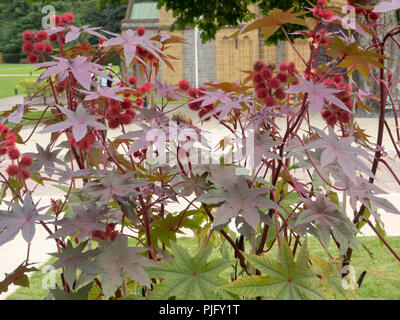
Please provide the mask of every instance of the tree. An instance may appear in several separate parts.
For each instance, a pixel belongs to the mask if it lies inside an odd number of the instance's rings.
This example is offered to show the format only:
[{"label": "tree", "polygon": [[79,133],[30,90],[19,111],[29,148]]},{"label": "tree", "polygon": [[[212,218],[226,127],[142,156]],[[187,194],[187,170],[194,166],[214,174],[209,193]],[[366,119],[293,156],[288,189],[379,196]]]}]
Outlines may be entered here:
[{"label": "tree", "polygon": [[98,0],[75,0],[69,1],[55,0],[51,1],[43,0],[30,1],[20,0],[12,0],[7,2],[0,2],[0,23],[2,27],[0,34],[0,47],[2,52],[7,53],[21,53],[22,41],[21,35],[26,29],[38,30],[42,29],[42,19],[44,15],[41,11],[43,5],[51,3],[55,8],[57,13],[72,11],[75,16],[75,22],[79,25],[83,25],[100,26],[109,31],[119,33],[121,30],[121,21],[125,15],[127,4],[115,3],[117,4],[107,4],[103,10],[100,10],[98,6]]}]

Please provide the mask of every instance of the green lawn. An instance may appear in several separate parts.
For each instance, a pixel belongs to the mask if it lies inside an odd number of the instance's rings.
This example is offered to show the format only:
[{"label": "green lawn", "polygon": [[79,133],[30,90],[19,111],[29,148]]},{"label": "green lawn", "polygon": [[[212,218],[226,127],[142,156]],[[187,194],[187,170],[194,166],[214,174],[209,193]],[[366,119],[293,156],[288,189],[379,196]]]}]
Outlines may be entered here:
[{"label": "green lawn", "polygon": [[[359,292],[360,299],[374,300],[379,299],[396,300],[400,299],[400,264],[391,254],[386,248],[381,246],[378,238],[374,237],[360,237],[361,242],[371,251],[375,253],[372,259],[366,250],[362,248],[353,254],[353,262],[352,264],[356,271],[357,277],[366,269],[367,272]],[[33,273],[30,279],[30,288],[22,288],[18,290],[7,299],[12,300],[39,300],[44,298],[48,291],[42,288],[42,280],[44,275],[39,271]],[[327,259],[326,254],[316,239],[311,237],[309,240],[309,246],[310,254],[316,256]],[[194,238],[179,238],[178,243],[186,248],[190,249],[192,255],[195,252],[198,244]],[[388,241],[398,253],[400,250],[400,237],[388,237]],[[221,273],[224,278],[229,279],[231,270],[230,268]],[[211,258],[220,257],[218,252],[215,249]],[[272,257],[276,257],[276,252],[272,251],[269,253]],[[334,250],[330,250],[337,255],[339,253]]]},{"label": "green lawn", "polygon": [[30,72],[34,73],[39,73],[39,71],[37,71],[35,72],[36,68],[33,68],[32,65],[28,64],[0,64],[0,75],[3,74],[20,74],[29,75]]}]

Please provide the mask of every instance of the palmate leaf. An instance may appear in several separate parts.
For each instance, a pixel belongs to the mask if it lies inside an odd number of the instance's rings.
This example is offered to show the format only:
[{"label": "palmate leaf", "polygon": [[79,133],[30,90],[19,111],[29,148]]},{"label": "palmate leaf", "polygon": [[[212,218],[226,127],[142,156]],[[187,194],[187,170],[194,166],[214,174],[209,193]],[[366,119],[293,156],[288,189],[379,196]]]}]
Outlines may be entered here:
[{"label": "palmate leaf", "polygon": [[[189,228],[193,230],[200,228],[200,225],[195,222],[195,221],[188,218],[188,213],[185,214],[183,218],[181,218],[182,213],[179,215],[173,216],[172,214],[168,214],[165,218],[152,222],[151,240],[154,245],[159,240],[166,245],[170,247],[170,241],[176,242],[176,238],[177,234],[181,234],[185,233],[180,230],[180,228]],[[179,230],[175,230],[180,221]]]},{"label": "palmate leaf", "polygon": [[57,286],[55,289],[50,289],[49,292],[48,298],[51,298],[55,300],[88,300],[89,296],[89,294],[93,286],[94,282],[90,282],[84,286],[79,289],[78,290],[67,293],[63,290]]},{"label": "palmate leaf", "polygon": [[61,57],[53,56],[54,60],[49,62],[44,62],[36,65],[39,69],[46,68],[48,69],[40,75],[36,83],[40,83],[47,79],[53,75],[58,74],[58,81],[60,82],[64,80],[71,74],[73,75],[78,82],[80,84],[87,90],[89,90],[92,83],[92,74],[108,79],[107,75],[103,73],[104,67],[95,63],[90,62],[87,57],[82,56],[78,56],[73,59],[66,59]]},{"label": "palmate leaf", "polygon": [[232,293],[247,297],[255,297],[260,296],[266,299],[285,300],[312,300],[316,299],[320,300],[325,298],[323,285],[317,277],[315,270],[308,266],[308,256],[307,244],[305,241],[295,262],[290,248],[284,238],[279,253],[279,262],[266,256],[260,256],[245,254],[246,260],[261,272],[261,276],[248,276],[225,285],[222,289]]},{"label": "palmate leaf", "polygon": [[55,164],[58,164],[65,167],[65,163],[62,160],[57,158],[58,155],[61,151],[61,149],[56,149],[51,152],[49,144],[45,149],[37,143],[36,146],[38,153],[25,153],[24,155],[30,156],[34,158],[33,166],[31,168],[32,172],[37,172],[43,168],[46,174],[51,177],[56,169]]},{"label": "palmate leaf", "polygon": [[74,248],[71,242],[72,241],[68,241],[66,248],[59,253],[55,253],[49,254],[59,259],[52,266],[57,269],[64,267],[63,273],[66,281],[69,286],[72,287],[74,282],[76,279],[76,273],[78,269],[89,275],[96,275],[100,273],[102,269],[95,264],[92,260],[93,257],[99,253],[98,249],[91,250],[84,252],[83,251],[87,245],[88,241],[83,242]]},{"label": "palmate leaf", "polygon": [[262,29],[263,35],[266,39],[275,33],[282,25],[287,24],[295,24],[305,26],[307,26],[306,22],[302,19],[298,18],[306,13],[304,12],[297,12],[293,13],[294,8],[290,8],[289,10],[285,12],[280,9],[274,9],[270,12],[268,16],[258,19],[244,26],[241,30],[236,32],[229,37],[235,37],[242,34],[255,30]]},{"label": "palmate leaf", "polygon": [[19,232],[21,231],[23,239],[30,244],[35,234],[35,221],[50,220],[54,218],[44,214],[37,213],[45,208],[41,208],[37,209],[32,200],[30,193],[28,192],[25,197],[22,206],[15,202],[3,201],[12,208],[10,212],[1,210],[0,213],[0,246],[14,239]]},{"label": "palmate leaf", "polygon": [[129,194],[136,195],[139,193],[135,189],[142,186],[148,184],[145,180],[141,179],[131,178],[134,174],[133,172],[121,175],[115,172],[112,172],[104,177],[98,180],[92,181],[86,184],[82,190],[88,194],[95,197],[100,197],[99,201],[106,204],[114,197],[123,197]]},{"label": "palmate leaf", "polygon": [[259,209],[263,209],[267,208],[272,209],[278,209],[279,207],[276,203],[271,200],[266,198],[265,195],[270,191],[266,188],[249,188],[245,178],[241,176],[237,176],[236,182],[233,185],[226,189],[220,190],[212,190],[198,198],[198,200],[206,203],[215,204],[224,202],[221,207],[219,207],[215,214],[214,221],[214,227],[219,227],[224,225],[230,221],[231,219],[241,215],[250,226],[254,229],[256,229],[260,220]]},{"label": "palmate leaf", "polygon": [[100,274],[103,281],[101,281],[104,294],[108,298],[114,294],[118,287],[122,285],[123,280],[126,276],[150,288],[150,280],[147,273],[144,271],[143,266],[151,266],[155,263],[145,257],[139,254],[147,251],[147,248],[133,247],[128,247],[128,240],[126,236],[117,236],[113,242],[103,242],[103,247],[100,253],[95,258],[95,262],[97,266],[103,269]]},{"label": "palmate leaf", "polygon": [[325,293],[328,299],[341,300],[347,300],[349,299],[353,300],[358,298],[356,290],[345,290],[342,285],[342,278],[339,272],[338,267],[335,263],[326,261],[318,257],[310,256],[313,266],[317,271],[320,276],[322,277],[321,281],[325,288]]},{"label": "palmate leaf", "polygon": [[300,213],[297,219],[295,227],[312,222],[316,225],[318,236],[326,248],[328,247],[331,231],[333,231],[337,241],[345,246],[356,247],[357,245],[357,241],[355,236],[357,230],[347,216],[333,203],[329,201],[321,194],[317,194],[315,201],[307,199],[303,200],[308,208]]},{"label": "palmate leaf", "polygon": [[349,112],[349,110],[345,104],[338,98],[334,94],[344,90],[331,89],[326,87],[324,83],[319,83],[315,84],[311,82],[300,76],[296,75],[297,79],[299,80],[299,84],[291,87],[284,92],[289,93],[296,93],[303,92],[308,94],[309,106],[312,115],[314,115],[321,111],[322,108],[325,104],[325,100],[329,102],[334,104],[345,111]]},{"label": "palmate leaf", "polygon": [[315,140],[312,141],[305,146],[305,149],[316,149],[322,148],[323,150],[320,157],[321,169],[331,164],[337,164],[342,172],[354,182],[357,178],[357,174],[356,169],[372,177],[373,175],[369,168],[363,163],[359,157],[363,157],[368,160],[370,160],[370,155],[366,150],[352,146],[354,139],[353,137],[348,137],[340,139],[336,134],[331,126],[328,126],[329,134],[325,134],[322,130],[312,127],[321,137],[321,139]]},{"label": "palmate leaf", "polygon": [[357,41],[350,44],[347,44],[337,36],[334,36],[334,40],[328,45],[326,45],[328,49],[326,54],[335,58],[344,58],[338,66],[339,67],[354,69],[358,71],[368,80],[371,67],[373,66],[377,68],[384,68],[384,65],[379,61],[383,59],[387,59],[387,57],[379,54],[373,49],[365,50],[359,47]]},{"label": "palmate leaf", "polygon": [[376,221],[382,223],[380,217],[374,209],[372,205],[375,205],[378,209],[382,209],[389,213],[400,214],[400,211],[390,202],[387,199],[376,196],[379,194],[387,194],[388,192],[375,185],[364,179],[358,177],[355,182],[352,181],[346,177],[342,176],[336,183],[336,185],[342,188],[348,188],[349,202],[353,210],[357,210],[357,201],[361,202],[373,215]]},{"label": "palmate leaf", "polygon": [[107,128],[101,123],[96,120],[103,118],[98,115],[92,115],[84,108],[83,104],[79,104],[75,112],[66,108],[58,107],[60,111],[64,113],[67,117],[66,121],[59,122],[55,124],[50,125],[44,128],[40,133],[59,132],[65,130],[72,127],[72,132],[73,136],[77,142],[81,140],[85,137],[88,132],[88,128],[91,127],[95,128],[99,130],[103,130]]},{"label": "palmate leaf", "polygon": [[174,262],[159,262],[157,266],[145,268],[151,277],[160,278],[165,278],[162,282],[156,286],[150,295],[150,299],[159,299],[157,300],[167,299],[174,296],[178,300],[201,300],[220,299],[216,292],[217,288],[228,282],[218,275],[233,261],[222,259],[218,259],[207,262],[212,250],[212,247],[207,247],[198,252],[195,256],[191,257],[185,249],[175,243],[171,242],[171,246],[174,257]]},{"label": "palmate leaf", "polygon": [[87,209],[85,207],[81,206],[72,207],[76,217],[70,218],[64,218],[57,222],[57,226],[63,227],[48,237],[56,238],[64,236],[73,236],[79,231],[78,238],[79,236],[80,241],[88,236],[94,231],[99,229],[103,230],[105,227],[104,223],[101,223],[100,220],[104,219],[109,210],[103,206],[97,208],[96,202],[92,201]]}]

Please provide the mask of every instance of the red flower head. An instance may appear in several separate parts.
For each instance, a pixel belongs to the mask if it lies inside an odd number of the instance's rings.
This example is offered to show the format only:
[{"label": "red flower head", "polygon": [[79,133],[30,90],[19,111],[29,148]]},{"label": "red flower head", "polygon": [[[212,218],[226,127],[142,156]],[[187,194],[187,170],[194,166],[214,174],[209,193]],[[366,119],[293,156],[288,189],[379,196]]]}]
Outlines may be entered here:
[{"label": "red flower head", "polygon": [[198,102],[192,102],[188,103],[188,106],[190,110],[197,111],[200,109],[201,105],[201,101],[196,101]]},{"label": "red flower head", "polygon": [[199,93],[197,89],[195,88],[189,88],[188,93],[191,97],[195,99],[197,98]]},{"label": "red flower head", "polygon": [[129,99],[124,99],[123,103],[122,101],[121,104],[121,108],[126,110],[132,108],[132,104],[133,104],[131,100]]},{"label": "red flower head", "polygon": [[286,94],[282,89],[278,88],[274,93],[274,95],[277,99],[282,100],[286,98]]},{"label": "red flower head", "polygon": [[284,83],[287,82],[288,78],[288,75],[286,73],[280,72],[277,75],[277,79],[278,77],[280,81]]},{"label": "red flower head", "polygon": [[261,71],[261,74],[264,79],[267,80],[271,79],[271,78],[273,74],[273,72],[269,67],[265,66]]},{"label": "red flower head", "polygon": [[326,20],[328,20],[332,19],[334,15],[332,11],[330,10],[322,10],[322,12],[321,17]]},{"label": "red flower head", "polygon": [[328,125],[333,126],[335,125],[338,119],[337,115],[334,113],[332,113],[325,119]]}]

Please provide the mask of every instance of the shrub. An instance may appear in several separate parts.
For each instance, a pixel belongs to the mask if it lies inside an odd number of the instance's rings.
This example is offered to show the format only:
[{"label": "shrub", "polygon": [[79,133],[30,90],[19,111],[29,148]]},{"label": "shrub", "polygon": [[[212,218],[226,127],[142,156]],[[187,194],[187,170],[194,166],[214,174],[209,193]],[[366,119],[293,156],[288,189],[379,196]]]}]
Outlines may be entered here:
[{"label": "shrub", "polygon": [[[2,124],[15,123],[10,128],[0,125],[0,153],[3,164],[1,200],[8,196],[9,210],[0,211],[0,245],[12,241],[20,231],[28,244],[26,261],[0,285],[2,292],[31,270],[29,249],[36,227],[43,227],[56,242],[54,268],[61,269],[62,287],[50,290],[49,298],[135,299],[138,292],[150,299],[228,299],[258,297],[268,299],[331,299],[354,298],[358,295],[355,279],[343,284],[342,278],[349,279],[352,252],[360,246],[356,236],[367,223],[399,262],[399,256],[386,240],[377,209],[399,214],[399,210],[379,195],[388,192],[373,184],[381,166],[386,166],[396,183],[400,181],[382,144],[384,132],[388,133],[397,155],[400,135],[396,111],[396,128],[390,128],[385,121],[386,96],[397,81],[385,71],[385,44],[400,32],[399,26],[386,31],[385,35],[376,32],[379,16],[371,14],[373,7],[355,4],[360,15],[371,18],[360,29],[373,34],[371,47],[363,48],[342,35],[327,34],[325,27],[328,19],[342,20],[326,7],[326,1],[320,1],[313,9],[315,29],[303,32],[310,40],[311,56],[303,57],[296,51],[306,70],[301,74],[294,62],[285,61],[276,68],[258,60],[245,80],[236,82],[211,82],[194,89],[186,79],[172,85],[156,81],[160,62],[172,70],[168,48],[185,40],[162,33],[151,36],[142,28],[106,38],[101,29],[61,25],[49,40],[60,47],[60,54],[48,60],[41,52],[45,43],[36,46],[42,86],[32,97],[44,90],[44,81],[48,81],[55,103],[46,107],[41,117],[28,118],[29,102],[2,113]],[[377,142],[371,142],[368,135],[354,120],[354,106],[369,97],[352,84],[351,74],[355,70],[375,82],[381,89]],[[111,88],[101,88],[94,80],[95,76],[106,77],[105,68],[96,62],[107,63],[111,52],[122,57],[130,68],[136,65],[147,81],[138,88],[134,87],[135,82],[118,78],[119,83]],[[242,34],[261,27],[266,37],[290,23],[305,25],[302,14],[274,9],[267,17],[250,23],[241,29]],[[37,206],[34,184],[30,180],[39,184],[58,183],[65,196],[52,198],[49,209]],[[198,252],[192,254],[175,243],[183,228],[189,228],[199,240]],[[48,146],[36,145],[37,151],[21,154],[17,147],[27,143],[37,133],[51,133]],[[209,142],[200,123],[213,120],[218,126],[218,132],[225,130],[227,137],[217,142],[214,135]],[[63,45],[78,38],[82,32],[99,38],[96,49],[86,42],[65,52]],[[309,256],[306,243],[309,235],[316,237],[326,255],[324,259]],[[41,132],[36,124],[26,140],[19,135],[23,118],[43,124]],[[314,61],[315,53],[321,51],[328,63],[321,65]],[[57,93],[65,93],[68,98],[64,106],[57,101]],[[329,246],[332,242],[339,249],[340,255],[334,258]],[[355,217],[350,221],[346,211],[347,199]],[[315,116],[326,122],[322,129],[315,126]],[[231,280],[219,275],[224,270],[231,270]],[[379,81],[372,76],[371,69],[379,69]],[[25,41],[34,41],[32,33],[24,33]],[[169,106],[171,100],[180,100],[182,104]],[[388,10],[388,6],[378,6],[380,12]],[[58,154],[64,149],[66,156],[62,160]],[[278,256],[269,252],[277,247]],[[189,110],[195,112],[193,118],[188,117]]]}]

